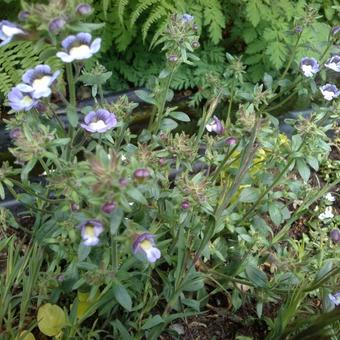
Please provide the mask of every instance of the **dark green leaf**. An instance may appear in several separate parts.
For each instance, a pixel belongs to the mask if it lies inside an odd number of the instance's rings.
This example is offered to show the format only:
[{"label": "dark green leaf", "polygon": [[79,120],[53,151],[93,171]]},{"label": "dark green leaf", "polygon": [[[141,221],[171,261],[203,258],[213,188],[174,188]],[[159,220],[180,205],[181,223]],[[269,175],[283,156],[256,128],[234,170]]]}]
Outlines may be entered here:
[{"label": "dark green leaf", "polygon": [[114,294],[115,298],[120,305],[126,309],[126,310],[131,311],[132,307],[132,301],[130,296],[128,292],[125,288],[125,287],[121,285],[115,284],[113,287]]},{"label": "dark green leaf", "polygon": [[266,274],[253,265],[247,265],[245,269],[246,274],[248,278],[256,287],[260,287],[262,288],[266,286],[268,282],[268,280]]}]

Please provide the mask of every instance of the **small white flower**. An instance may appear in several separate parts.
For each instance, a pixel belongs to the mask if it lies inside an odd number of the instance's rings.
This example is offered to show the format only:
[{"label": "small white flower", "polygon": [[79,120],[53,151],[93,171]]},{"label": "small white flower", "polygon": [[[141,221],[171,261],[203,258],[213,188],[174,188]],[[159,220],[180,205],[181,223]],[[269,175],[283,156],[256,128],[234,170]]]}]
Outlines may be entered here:
[{"label": "small white flower", "polygon": [[325,199],[330,202],[335,202],[336,198],[330,193],[328,193],[325,195]]},{"label": "small white flower", "polygon": [[330,206],[328,207],[326,207],[324,212],[319,215],[318,218],[322,221],[326,220],[331,219],[335,216],[334,215],[332,212],[332,207]]}]

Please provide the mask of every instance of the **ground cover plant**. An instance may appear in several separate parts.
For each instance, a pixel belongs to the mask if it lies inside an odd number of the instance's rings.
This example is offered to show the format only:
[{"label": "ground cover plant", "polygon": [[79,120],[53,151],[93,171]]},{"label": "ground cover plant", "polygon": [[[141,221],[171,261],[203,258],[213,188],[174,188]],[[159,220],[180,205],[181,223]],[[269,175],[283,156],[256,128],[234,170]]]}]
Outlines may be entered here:
[{"label": "ground cover plant", "polygon": [[[246,10],[235,18],[234,33],[242,35],[248,44],[243,55],[229,53],[218,46],[227,18],[223,1],[185,3],[128,1],[81,3],[77,1],[51,1],[45,4],[22,2],[21,24],[5,19],[0,21],[1,87],[9,113],[4,120],[13,142],[9,150],[16,161],[3,161],[0,170],[0,198],[11,195],[24,206],[24,211],[17,215],[7,208],[0,209],[0,337],[4,339],[179,339],[337,339],[340,332],[339,246],[340,242],[339,193],[339,94],[337,79],[340,69],[338,43],[340,28],[330,26],[337,3],[326,6],[299,1],[294,14],[291,1],[282,1],[279,8],[286,16],[271,11],[271,1],[231,1]],[[123,25],[130,42],[120,48],[121,57],[139,35],[157,51],[157,68],[139,83],[146,87],[133,90],[135,101],[123,94],[112,102],[104,90],[113,83],[116,59],[109,60],[109,44],[106,29],[110,29],[113,11],[118,18],[116,25]],[[283,121],[277,115],[293,98],[309,102],[310,109],[285,120],[287,135],[282,132]],[[183,105],[175,89],[196,88],[195,92]],[[196,75],[197,82],[178,85],[182,74]],[[85,88],[93,101],[81,102],[81,94]],[[209,67],[213,50],[218,51],[215,66]],[[245,16],[250,20],[243,29],[238,21]],[[327,20],[319,21],[321,11],[327,11]],[[270,52],[265,47],[267,39],[273,39]],[[139,23],[140,32],[132,30]],[[320,36],[311,37],[317,29]]]}]

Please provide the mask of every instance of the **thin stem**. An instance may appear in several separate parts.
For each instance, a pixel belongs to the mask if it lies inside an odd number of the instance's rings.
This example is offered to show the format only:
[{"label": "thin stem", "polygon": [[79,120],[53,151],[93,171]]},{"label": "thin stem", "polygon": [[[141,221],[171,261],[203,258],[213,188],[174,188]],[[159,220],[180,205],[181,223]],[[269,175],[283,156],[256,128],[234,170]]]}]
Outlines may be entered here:
[{"label": "thin stem", "polygon": [[235,92],[233,87],[230,98],[228,107],[227,116],[226,124],[227,128],[230,126],[231,122],[231,116],[230,118],[232,106]]},{"label": "thin stem", "polygon": [[273,111],[279,108],[284,104],[289,101],[292,97],[294,97],[298,90],[296,88],[292,93],[283,100],[276,105],[272,107],[269,107],[267,110],[268,112]]}]

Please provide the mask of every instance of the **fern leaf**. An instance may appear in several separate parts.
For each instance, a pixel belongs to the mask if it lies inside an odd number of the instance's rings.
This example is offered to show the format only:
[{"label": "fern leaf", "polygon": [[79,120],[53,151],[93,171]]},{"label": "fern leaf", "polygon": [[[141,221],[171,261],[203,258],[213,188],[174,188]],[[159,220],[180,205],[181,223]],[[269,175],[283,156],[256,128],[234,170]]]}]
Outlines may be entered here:
[{"label": "fern leaf", "polygon": [[162,17],[164,21],[165,21],[168,16],[164,9],[165,8],[160,5],[154,9],[148,17],[144,24],[143,23],[142,31],[142,35],[144,42],[149,31],[150,27],[158,21],[161,21]]},{"label": "fern leaf", "polygon": [[139,0],[138,6],[136,8],[132,13],[130,21],[130,27],[133,27],[140,16],[150,7],[154,4],[158,2],[160,0]]},{"label": "fern leaf", "polygon": [[125,10],[129,2],[129,0],[119,0],[117,6],[117,15],[119,20],[122,25],[124,25],[124,18]]}]

